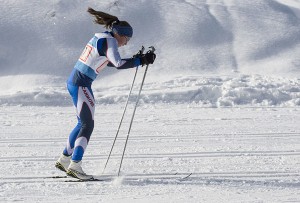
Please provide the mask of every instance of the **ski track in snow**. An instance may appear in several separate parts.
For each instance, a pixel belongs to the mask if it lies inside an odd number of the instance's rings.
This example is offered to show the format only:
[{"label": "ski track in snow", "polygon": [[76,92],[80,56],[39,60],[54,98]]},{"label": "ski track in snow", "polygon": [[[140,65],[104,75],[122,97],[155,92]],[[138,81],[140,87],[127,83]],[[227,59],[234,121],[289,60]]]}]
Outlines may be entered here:
[{"label": "ski track in snow", "polygon": [[[155,105],[143,104],[138,107],[128,144],[121,172],[121,177],[115,179],[130,119],[132,108],[131,103],[106,172],[114,175],[102,182],[92,182],[72,183],[59,179],[45,178],[50,176],[65,175],[54,167],[54,163],[62,151],[69,132],[75,124],[74,111],[73,107],[5,106],[0,107],[1,152],[0,159],[1,166],[0,173],[0,201],[8,202],[13,201],[36,202],[80,202],[84,201],[93,202],[300,202],[300,142],[299,107],[281,108],[277,107],[201,108],[197,105],[177,104],[159,104]],[[100,176],[113,140],[123,108],[121,105],[98,105],[96,109],[95,122],[95,129],[86,152],[83,167],[86,172]],[[189,178],[181,179],[189,173],[193,173]]]}]

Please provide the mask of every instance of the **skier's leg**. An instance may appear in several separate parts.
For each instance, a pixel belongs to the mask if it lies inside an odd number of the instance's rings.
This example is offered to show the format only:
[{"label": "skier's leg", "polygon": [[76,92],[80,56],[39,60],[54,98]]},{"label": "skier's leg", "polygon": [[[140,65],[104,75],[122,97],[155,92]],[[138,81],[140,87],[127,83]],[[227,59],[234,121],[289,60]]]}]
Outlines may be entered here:
[{"label": "skier's leg", "polygon": [[[81,128],[81,121],[79,116],[77,114],[77,118],[78,122],[77,124],[70,134],[68,138],[68,140],[65,148],[63,152],[64,155],[68,156],[72,155],[74,147],[75,141],[78,135]],[[78,99],[79,93],[78,95],[79,87],[80,86],[75,86],[68,84],[67,87],[70,95],[71,95],[73,102],[74,106],[76,109],[76,115],[78,111],[77,109],[77,105],[79,98]]]},{"label": "skier's leg", "polygon": [[[79,117],[77,116],[78,123],[77,124],[70,134],[68,138],[68,140],[65,149],[64,149],[62,154],[57,161],[55,165],[57,168],[61,170],[66,172],[70,164],[71,155],[72,155],[75,143],[75,141],[78,135],[81,128],[81,122]],[[69,85],[68,83],[67,88],[72,98],[75,107],[77,110],[78,92],[79,87],[77,86]]]},{"label": "skier's leg", "polygon": [[68,138],[66,147],[65,148],[63,152],[63,153],[65,156],[69,156],[73,154],[73,151],[76,139],[80,131],[81,127],[81,122],[79,117],[77,117],[78,121],[77,125],[75,127],[71,132]]},{"label": "skier's leg", "polygon": [[83,171],[81,167],[82,162],[81,161],[84,153],[89,141],[94,128],[94,117],[95,103],[93,95],[91,88],[85,87],[79,87],[78,91],[77,112],[77,116],[79,116],[81,123],[81,127],[79,132],[76,138],[74,146],[74,150],[72,156],[72,160],[67,171],[67,174],[76,178],[83,179],[90,179],[93,177],[89,175],[86,175]]},{"label": "skier's leg", "polygon": [[85,102],[82,104],[82,108],[80,113],[81,127],[81,128],[75,141],[74,152],[72,156],[72,160],[78,162],[82,160],[83,155],[88,143],[94,127],[94,120],[92,119],[92,115],[90,110],[87,104]]},{"label": "skier's leg", "polygon": [[78,93],[77,112],[81,122],[81,127],[79,132],[75,141],[74,150],[74,152],[72,156],[72,160],[76,162],[77,162],[81,161],[85,150],[87,146],[94,128],[94,117],[95,103],[93,95],[91,88],[85,87],[79,87]]}]

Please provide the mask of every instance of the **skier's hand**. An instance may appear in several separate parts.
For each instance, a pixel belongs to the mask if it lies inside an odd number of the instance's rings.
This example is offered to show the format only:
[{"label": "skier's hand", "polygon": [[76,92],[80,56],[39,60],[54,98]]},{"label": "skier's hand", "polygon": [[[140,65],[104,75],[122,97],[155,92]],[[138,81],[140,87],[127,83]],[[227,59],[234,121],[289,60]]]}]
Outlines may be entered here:
[{"label": "skier's hand", "polygon": [[142,66],[146,65],[153,64],[156,58],[156,54],[150,51],[140,57]]}]

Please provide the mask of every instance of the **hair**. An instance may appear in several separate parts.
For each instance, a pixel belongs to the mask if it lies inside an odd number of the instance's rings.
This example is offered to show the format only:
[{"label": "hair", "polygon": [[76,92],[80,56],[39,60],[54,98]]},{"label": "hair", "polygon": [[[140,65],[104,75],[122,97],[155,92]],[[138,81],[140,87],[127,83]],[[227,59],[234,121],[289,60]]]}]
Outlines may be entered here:
[{"label": "hair", "polygon": [[114,16],[104,12],[98,11],[95,10],[89,7],[87,11],[89,13],[93,16],[95,17],[94,21],[96,24],[105,25],[103,26],[107,29],[112,29],[113,25],[114,24],[122,26],[130,26],[130,24],[128,22],[124,21],[119,21],[118,17]]}]

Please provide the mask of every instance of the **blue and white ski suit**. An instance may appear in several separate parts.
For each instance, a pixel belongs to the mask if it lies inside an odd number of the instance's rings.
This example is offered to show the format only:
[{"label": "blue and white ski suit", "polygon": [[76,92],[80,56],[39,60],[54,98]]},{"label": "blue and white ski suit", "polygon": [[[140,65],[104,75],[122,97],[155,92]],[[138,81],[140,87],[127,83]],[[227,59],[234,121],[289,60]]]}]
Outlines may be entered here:
[{"label": "blue and white ski suit", "polygon": [[132,68],[140,65],[140,58],[121,59],[118,49],[118,45],[117,40],[113,37],[113,33],[109,32],[105,32],[103,33],[96,33],[94,37],[89,41],[82,53],[67,81],[67,87],[76,108],[78,122],[76,126],[70,134],[65,148],[63,154],[68,156],[72,155],[72,160],[77,162],[81,161],[85,150],[87,146],[94,127],[94,121],[95,101],[92,89],[91,88],[92,83],[96,78],[100,71],[104,69],[106,66],[115,67],[118,69],[123,69]]}]

